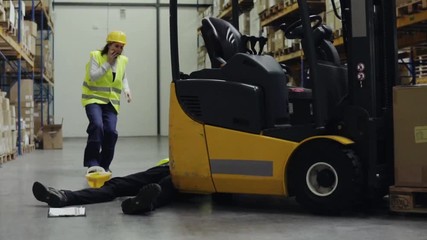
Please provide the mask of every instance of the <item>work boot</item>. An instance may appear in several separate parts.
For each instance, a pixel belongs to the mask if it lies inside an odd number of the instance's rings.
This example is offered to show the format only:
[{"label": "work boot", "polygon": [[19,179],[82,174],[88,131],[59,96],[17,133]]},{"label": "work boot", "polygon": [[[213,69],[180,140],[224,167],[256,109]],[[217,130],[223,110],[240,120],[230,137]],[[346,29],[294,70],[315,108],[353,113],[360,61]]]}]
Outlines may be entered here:
[{"label": "work boot", "polygon": [[154,210],[154,204],[161,192],[161,188],[159,184],[155,183],[151,183],[141,188],[141,189],[138,194],[134,197],[133,198],[129,198],[122,202],[121,206],[124,214],[133,214],[146,213],[150,211]]},{"label": "work boot", "polygon": [[47,187],[42,184],[38,182],[34,182],[32,189],[33,193],[33,194],[37,200],[47,203],[50,207],[63,207],[67,205],[67,197],[64,192],[65,191],[55,189],[50,187]]}]

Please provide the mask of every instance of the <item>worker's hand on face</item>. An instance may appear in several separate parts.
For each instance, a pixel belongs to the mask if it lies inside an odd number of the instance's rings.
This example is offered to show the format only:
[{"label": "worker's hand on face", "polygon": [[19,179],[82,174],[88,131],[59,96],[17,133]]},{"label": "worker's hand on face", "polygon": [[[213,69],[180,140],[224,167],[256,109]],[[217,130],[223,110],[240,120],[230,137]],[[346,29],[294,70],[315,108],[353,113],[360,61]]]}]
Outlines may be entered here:
[{"label": "worker's hand on face", "polygon": [[130,103],[132,99],[132,97],[130,91],[125,91],[125,95],[128,103]]},{"label": "worker's hand on face", "polygon": [[111,49],[111,50],[108,51],[108,61],[110,65],[114,65],[115,62],[117,58],[120,54],[117,52]]}]

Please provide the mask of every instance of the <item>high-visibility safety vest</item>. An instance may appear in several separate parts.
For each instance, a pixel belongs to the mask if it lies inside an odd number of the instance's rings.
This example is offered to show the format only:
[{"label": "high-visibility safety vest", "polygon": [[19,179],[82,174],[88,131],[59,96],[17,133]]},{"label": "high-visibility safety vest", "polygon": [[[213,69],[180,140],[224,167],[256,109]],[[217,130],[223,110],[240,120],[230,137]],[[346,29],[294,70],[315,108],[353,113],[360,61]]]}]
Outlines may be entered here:
[{"label": "high-visibility safety vest", "polygon": [[[115,78],[113,82],[113,74],[111,68],[101,77],[95,81],[91,81],[90,76],[91,61],[86,66],[86,74],[85,79],[83,83],[82,90],[82,105],[84,106],[95,103],[100,104],[107,104],[110,102],[114,107],[117,113],[119,113],[120,105],[120,101],[121,93],[123,85],[123,78],[125,73],[125,69],[128,61],[128,58],[122,55],[118,55],[116,62],[116,69]],[[107,60],[107,55],[101,55],[101,51],[92,51],[90,54],[92,59],[94,59],[101,67]]]},{"label": "high-visibility safety vest", "polygon": [[158,166],[169,164],[169,158],[166,158],[161,160],[155,165]]}]

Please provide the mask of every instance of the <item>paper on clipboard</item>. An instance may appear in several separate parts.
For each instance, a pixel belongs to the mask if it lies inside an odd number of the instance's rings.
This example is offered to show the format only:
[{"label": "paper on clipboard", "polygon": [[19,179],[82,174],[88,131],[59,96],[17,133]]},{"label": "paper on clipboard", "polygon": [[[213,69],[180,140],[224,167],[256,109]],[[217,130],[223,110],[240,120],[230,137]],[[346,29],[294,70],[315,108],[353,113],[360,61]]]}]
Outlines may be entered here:
[{"label": "paper on clipboard", "polygon": [[56,208],[49,208],[48,215],[48,217],[73,217],[86,216],[86,214],[85,207],[79,206],[81,207],[74,207]]}]

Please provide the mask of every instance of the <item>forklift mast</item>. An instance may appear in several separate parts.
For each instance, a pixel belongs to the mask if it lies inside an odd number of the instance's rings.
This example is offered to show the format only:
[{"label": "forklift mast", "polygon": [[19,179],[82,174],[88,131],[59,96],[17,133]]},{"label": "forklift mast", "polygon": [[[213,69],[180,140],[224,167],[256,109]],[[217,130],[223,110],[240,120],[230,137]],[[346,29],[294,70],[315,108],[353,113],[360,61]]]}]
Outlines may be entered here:
[{"label": "forklift mast", "polygon": [[397,83],[397,52],[396,7],[395,0],[341,0],[343,12],[343,23],[346,27],[345,35],[348,57],[349,98],[351,103],[367,111],[369,118],[365,133],[358,145],[360,157],[367,160],[367,178],[370,189],[376,189],[393,184],[393,161],[394,157],[393,149],[392,89]]},{"label": "forklift mast", "polygon": [[[340,0],[344,42],[347,58],[348,80],[348,91],[347,102],[351,110],[346,112],[348,118],[352,118],[354,123],[349,130],[356,143],[356,150],[365,170],[368,188],[373,194],[379,190],[387,191],[386,187],[393,183],[393,130],[392,107],[392,89],[397,83],[397,40],[395,0]],[[318,73],[315,49],[309,16],[309,8],[306,0],[298,0],[304,34],[302,41],[303,48],[310,68],[310,77],[313,82],[314,115],[316,126],[320,128],[324,127],[326,120],[320,105],[325,96],[319,91],[322,80]]]}]

